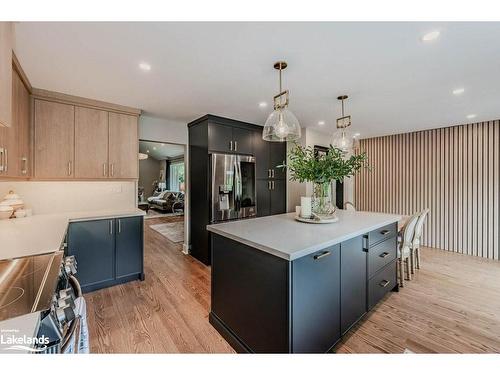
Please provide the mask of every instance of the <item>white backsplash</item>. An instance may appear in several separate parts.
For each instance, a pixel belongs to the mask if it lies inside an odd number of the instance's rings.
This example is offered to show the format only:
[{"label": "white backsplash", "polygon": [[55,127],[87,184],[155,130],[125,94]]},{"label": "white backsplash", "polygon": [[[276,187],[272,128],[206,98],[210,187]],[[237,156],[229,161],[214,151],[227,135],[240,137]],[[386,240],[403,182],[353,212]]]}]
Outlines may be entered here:
[{"label": "white backsplash", "polygon": [[44,214],[64,212],[124,209],[134,208],[136,204],[136,182],[132,181],[26,181],[9,181],[7,182],[0,182],[0,201],[11,190],[15,191],[24,200],[26,207],[33,209],[33,214]]}]

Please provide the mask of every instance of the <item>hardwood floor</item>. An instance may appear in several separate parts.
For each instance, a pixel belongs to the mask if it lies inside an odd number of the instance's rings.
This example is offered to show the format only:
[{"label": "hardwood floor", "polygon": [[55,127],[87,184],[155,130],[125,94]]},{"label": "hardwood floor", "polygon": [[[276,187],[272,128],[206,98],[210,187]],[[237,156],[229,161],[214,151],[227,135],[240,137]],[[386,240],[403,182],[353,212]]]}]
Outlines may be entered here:
[{"label": "hardwood floor", "polygon": [[[401,353],[406,349],[419,353],[469,353],[500,352],[500,262],[438,250],[423,248],[422,253],[422,267],[399,293],[391,293],[347,335],[334,349],[339,353]],[[91,347],[91,353],[234,353],[232,349],[208,322],[208,315],[210,303],[210,269],[192,258],[181,253],[181,243],[173,243],[148,227],[147,225],[180,220],[176,217],[147,219],[145,226],[145,265],[146,281],[134,282],[86,294]]]}]

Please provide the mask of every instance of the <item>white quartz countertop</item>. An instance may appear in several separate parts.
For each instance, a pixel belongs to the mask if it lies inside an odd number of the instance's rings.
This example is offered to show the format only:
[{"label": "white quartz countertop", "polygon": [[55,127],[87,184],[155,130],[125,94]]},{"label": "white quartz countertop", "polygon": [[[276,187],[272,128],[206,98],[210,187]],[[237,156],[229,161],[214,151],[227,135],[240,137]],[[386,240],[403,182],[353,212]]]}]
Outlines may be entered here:
[{"label": "white quartz countertop", "polygon": [[136,216],[144,216],[145,212],[138,209],[127,209],[125,210],[89,211],[79,212],[67,212],[63,213],[35,215],[28,217],[16,219],[0,220],[0,260],[32,255],[47,253],[59,250],[63,242],[69,222],[94,220],[112,218]]},{"label": "white quartz countertop", "polygon": [[339,222],[328,224],[311,224],[299,222],[294,219],[295,213],[286,214],[208,225],[207,229],[212,232],[290,261],[302,257],[360,235],[365,234],[380,227],[399,221],[402,217],[398,215],[367,212],[338,210],[337,214],[339,218]]}]

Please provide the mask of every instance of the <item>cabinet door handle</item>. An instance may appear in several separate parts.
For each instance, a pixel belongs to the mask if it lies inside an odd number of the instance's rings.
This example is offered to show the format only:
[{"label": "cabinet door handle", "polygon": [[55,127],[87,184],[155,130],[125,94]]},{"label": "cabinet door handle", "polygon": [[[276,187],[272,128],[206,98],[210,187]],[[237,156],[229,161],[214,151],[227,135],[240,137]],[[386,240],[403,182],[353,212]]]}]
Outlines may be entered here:
[{"label": "cabinet door handle", "polygon": [[4,168],[4,148],[0,148],[0,172],[3,172]]},{"label": "cabinet door handle", "polygon": [[268,190],[271,190],[271,181],[268,181]]},{"label": "cabinet door handle", "polygon": [[271,171],[271,177],[274,178],[275,176],[275,172],[273,168]]},{"label": "cabinet door handle", "polygon": [[4,153],[5,153],[4,157],[5,161],[4,170],[7,174],[8,170],[8,150],[9,149],[5,148]]},{"label": "cabinet door handle", "polygon": [[383,253],[379,255],[379,257],[384,258],[388,256],[390,254],[387,252],[383,252]]},{"label": "cabinet door handle", "polygon": [[325,257],[330,255],[332,253],[329,251],[325,251],[320,254],[312,256],[314,260],[318,260]]},{"label": "cabinet door handle", "polygon": [[118,219],[118,233],[121,233],[121,221],[122,220]]},{"label": "cabinet door handle", "polygon": [[110,167],[111,177],[114,177],[114,163],[111,163]]},{"label": "cabinet door handle", "polygon": [[233,151],[233,141],[230,141],[230,151]]},{"label": "cabinet door handle", "polygon": [[384,236],[385,236],[391,232],[390,230],[383,230],[379,233],[382,234]]},{"label": "cabinet door handle", "polygon": [[234,151],[237,151],[237,141],[234,141]]},{"label": "cabinet door handle", "polygon": [[388,280],[384,280],[380,282],[379,285],[383,288],[384,288],[388,286],[390,282]]},{"label": "cabinet door handle", "polygon": [[106,177],[106,164],[108,163],[103,163],[103,177]]},{"label": "cabinet door handle", "polygon": [[71,176],[72,172],[72,162],[70,161],[68,161],[68,176]]},{"label": "cabinet door handle", "polygon": [[113,220],[109,220],[109,232],[111,236],[113,233]]},{"label": "cabinet door handle", "polygon": [[271,178],[271,171],[272,170],[268,169],[268,178]]},{"label": "cabinet door handle", "polygon": [[272,190],[276,189],[275,188],[275,181],[272,181]]},{"label": "cabinet door handle", "polygon": [[22,157],[21,160],[24,167],[24,169],[22,166],[21,171],[21,173],[25,175],[26,174],[27,174],[28,163],[27,162],[27,157]]}]

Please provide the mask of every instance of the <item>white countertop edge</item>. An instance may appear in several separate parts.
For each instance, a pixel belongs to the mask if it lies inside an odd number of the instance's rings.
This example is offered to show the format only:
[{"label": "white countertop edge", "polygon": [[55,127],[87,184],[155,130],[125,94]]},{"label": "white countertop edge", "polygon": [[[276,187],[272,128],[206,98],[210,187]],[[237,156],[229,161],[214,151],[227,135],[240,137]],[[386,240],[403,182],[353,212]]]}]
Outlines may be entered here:
[{"label": "white countertop edge", "polygon": [[[217,228],[216,226],[208,225],[207,230],[227,238],[231,239],[262,251],[279,257],[286,260],[291,261],[324,249],[361,235],[366,234],[371,231],[392,223],[396,223],[402,219],[402,216],[398,215],[394,215],[394,218],[383,221],[376,224],[348,234],[334,239],[330,241],[323,242],[289,254],[273,248],[268,247],[226,232]],[[335,225],[335,223],[329,224],[310,224],[304,223],[304,225]]]},{"label": "white countertop edge", "polygon": [[102,220],[117,218],[131,217],[142,216],[146,216],[146,212],[142,210],[137,210],[139,211],[124,212],[120,212],[116,214],[110,213],[105,214],[101,215],[97,214],[97,215],[84,216],[73,218],[69,218],[69,222],[79,222],[83,221]]}]

